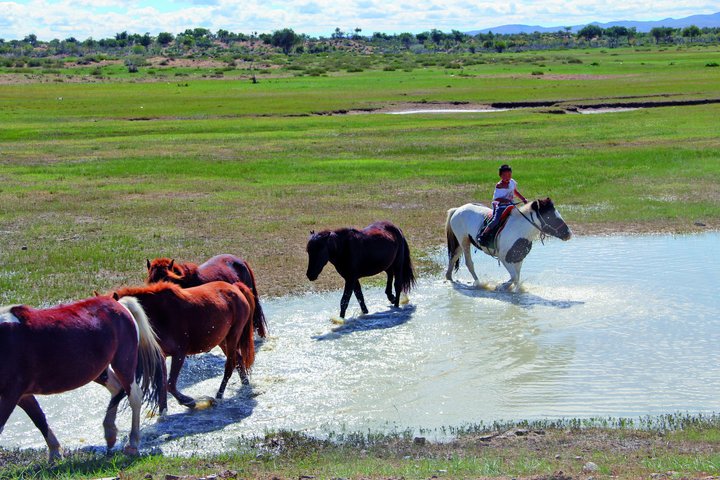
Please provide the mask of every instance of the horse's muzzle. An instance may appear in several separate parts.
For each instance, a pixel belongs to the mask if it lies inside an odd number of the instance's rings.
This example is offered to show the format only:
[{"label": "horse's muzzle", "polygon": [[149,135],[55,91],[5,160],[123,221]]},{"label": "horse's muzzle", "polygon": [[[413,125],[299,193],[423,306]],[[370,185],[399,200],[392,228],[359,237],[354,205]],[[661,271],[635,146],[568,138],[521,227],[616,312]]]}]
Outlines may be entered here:
[{"label": "horse's muzzle", "polygon": [[319,273],[318,273],[307,271],[306,275],[309,280],[311,281],[315,281],[319,277]]},{"label": "horse's muzzle", "polygon": [[571,230],[568,228],[566,232],[563,232],[563,235],[560,237],[562,241],[567,241],[571,239],[573,235]]}]

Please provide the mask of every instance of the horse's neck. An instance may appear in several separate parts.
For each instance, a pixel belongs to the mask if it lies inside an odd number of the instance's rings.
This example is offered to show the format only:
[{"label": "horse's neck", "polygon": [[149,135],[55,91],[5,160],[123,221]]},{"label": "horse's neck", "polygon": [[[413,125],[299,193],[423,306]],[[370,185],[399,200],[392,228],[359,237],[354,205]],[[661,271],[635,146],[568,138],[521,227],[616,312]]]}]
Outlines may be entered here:
[{"label": "horse's neck", "polygon": [[194,284],[198,283],[199,271],[199,265],[192,263],[184,263],[179,266],[182,273],[179,279],[183,284]]},{"label": "horse's neck", "polygon": [[534,225],[534,216],[530,204],[519,207],[516,207],[517,212],[512,212],[511,218],[508,220],[513,222],[513,229],[518,236],[525,238],[531,241],[535,240],[539,236],[540,230]]}]

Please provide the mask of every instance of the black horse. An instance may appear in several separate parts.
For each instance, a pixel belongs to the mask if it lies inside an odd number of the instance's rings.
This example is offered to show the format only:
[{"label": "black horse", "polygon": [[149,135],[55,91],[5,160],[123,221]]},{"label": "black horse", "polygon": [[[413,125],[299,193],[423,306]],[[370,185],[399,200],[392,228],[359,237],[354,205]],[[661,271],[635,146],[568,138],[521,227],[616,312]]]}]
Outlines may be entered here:
[{"label": "black horse", "polygon": [[[408,245],[400,229],[389,221],[376,222],[361,230],[350,228],[344,228],[332,231],[327,230],[317,233],[312,232],[307,245],[307,251],[309,258],[307,276],[310,281],[315,281],[328,261],[334,265],[337,271],[346,281],[341,302],[340,317],[344,318],[353,290],[364,314],[368,313],[359,282],[359,278],[386,272],[388,278],[385,293],[392,304],[398,308],[401,291],[406,293],[416,284]],[[393,283],[395,291],[393,296]]]}]

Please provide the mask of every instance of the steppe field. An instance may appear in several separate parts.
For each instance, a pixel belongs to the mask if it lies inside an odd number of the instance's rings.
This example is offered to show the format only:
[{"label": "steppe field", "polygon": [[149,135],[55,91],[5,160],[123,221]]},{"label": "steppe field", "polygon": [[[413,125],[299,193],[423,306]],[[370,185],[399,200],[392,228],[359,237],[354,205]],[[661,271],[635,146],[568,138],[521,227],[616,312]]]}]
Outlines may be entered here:
[{"label": "steppe field", "polygon": [[[204,62],[156,65],[131,75],[122,65],[83,66],[69,62],[64,69],[0,69],[0,305],[24,303],[43,307],[144,281],[146,259],[161,256],[199,263],[218,253],[232,253],[246,258],[255,271],[261,299],[308,291],[305,245],[311,230],[365,225],[385,218],[404,229],[419,276],[442,274],[431,254],[445,243],[444,225],[447,209],[472,201],[490,202],[499,164],[509,163],[522,193],[530,199],[550,197],[576,235],[703,232],[720,227],[720,46],[461,54],[448,63],[428,55],[418,59],[299,56],[291,62],[225,70]],[[488,432],[470,433],[449,444],[426,444],[401,437],[356,437],[338,445],[287,432],[267,436],[261,449],[210,459],[98,457],[83,452],[49,468],[43,451],[0,451],[0,478],[94,478],[121,474],[121,478],[223,477],[228,478],[464,478],[491,477],[596,478],[702,477],[720,474],[718,420],[670,419],[671,428],[583,430],[579,424],[528,426],[517,437],[480,438]],[[315,289],[338,289],[341,279],[332,272],[321,276]],[[395,114],[406,110],[498,109],[504,111]],[[587,460],[611,466],[594,474],[581,471]],[[285,453],[281,457],[262,454],[273,448]],[[602,108],[608,113],[582,114]]]}]

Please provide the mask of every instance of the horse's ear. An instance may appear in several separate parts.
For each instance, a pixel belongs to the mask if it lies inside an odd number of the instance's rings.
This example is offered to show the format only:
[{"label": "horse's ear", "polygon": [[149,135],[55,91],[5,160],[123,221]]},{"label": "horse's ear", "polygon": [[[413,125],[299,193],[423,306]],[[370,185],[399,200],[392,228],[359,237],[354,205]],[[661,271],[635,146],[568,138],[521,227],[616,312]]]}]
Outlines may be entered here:
[{"label": "horse's ear", "polygon": [[168,268],[171,269],[173,268],[174,263],[174,259],[171,259],[171,261]]},{"label": "horse's ear", "polygon": [[531,209],[539,213],[539,200],[533,200],[531,204]]},{"label": "horse's ear", "polygon": [[151,264],[149,260],[149,259],[146,258],[146,261],[147,269],[150,270]]},{"label": "horse's ear", "polygon": [[96,290],[94,290],[93,293],[95,297],[97,297],[101,296],[99,292]]},{"label": "horse's ear", "polygon": [[121,298],[120,297],[117,292],[113,292],[112,297],[112,298],[117,301]]},{"label": "horse's ear", "polygon": [[310,231],[310,236],[313,236],[315,233],[315,231],[313,230]]}]

